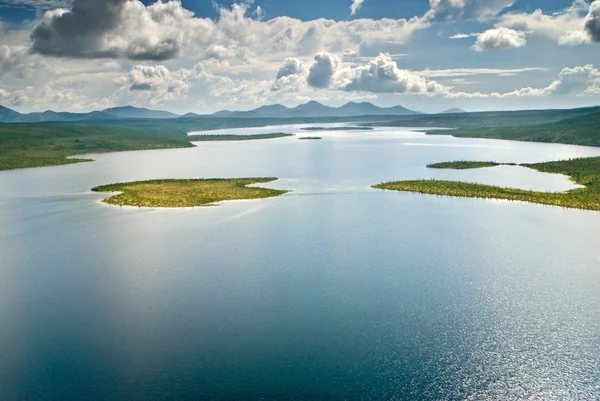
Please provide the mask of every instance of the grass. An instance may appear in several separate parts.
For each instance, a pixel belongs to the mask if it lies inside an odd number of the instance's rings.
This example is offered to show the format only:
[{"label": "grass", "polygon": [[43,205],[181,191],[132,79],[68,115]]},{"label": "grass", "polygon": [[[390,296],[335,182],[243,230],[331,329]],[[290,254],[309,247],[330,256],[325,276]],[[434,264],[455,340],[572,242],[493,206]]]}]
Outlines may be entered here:
[{"label": "grass", "polygon": [[91,191],[98,192],[122,192],[102,201],[111,205],[127,206],[176,208],[202,206],[212,206],[216,202],[235,200],[242,200],[268,198],[283,195],[289,191],[254,187],[249,187],[247,185],[272,182],[278,178],[239,178],[235,179],[177,179],[155,180],[113,184],[95,187]]},{"label": "grass", "polygon": [[346,126],[344,127],[309,127],[301,128],[302,131],[367,131],[374,130],[374,128],[373,127],[365,126]]},{"label": "grass", "polygon": [[513,163],[499,163],[491,161],[464,161],[462,160],[460,161],[444,162],[431,164],[427,165],[428,168],[443,169],[454,169],[458,170],[467,169],[483,168],[492,167],[503,165],[517,165]]},{"label": "grass", "polygon": [[575,183],[585,186],[585,188],[577,188],[564,193],[530,191],[511,188],[505,188],[480,184],[439,180],[414,180],[390,182],[379,184],[372,187],[378,189],[403,191],[446,196],[492,199],[512,200],[571,208],[600,211],[600,157],[593,157],[534,164],[524,164],[523,166],[543,172],[568,175]]},{"label": "grass", "polygon": [[589,146],[600,146],[600,112],[590,114],[547,124],[506,127],[496,127],[473,129],[464,129],[448,132],[437,131],[427,132],[428,135],[449,135],[459,137],[497,139],[570,144]]},{"label": "grass", "polygon": [[270,133],[268,134],[256,134],[246,135],[224,134],[218,134],[212,135],[208,134],[202,135],[193,135],[188,137],[190,141],[241,141],[256,140],[271,139],[294,136],[293,134],[285,133]]},{"label": "grass", "polygon": [[87,159],[68,159],[67,156],[89,153],[96,153],[120,151],[193,147],[186,135],[185,131],[165,130],[159,128],[109,125],[105,126],[83,125],[43,124],[0,124],[0,170],[70,164],[91,160]]}]

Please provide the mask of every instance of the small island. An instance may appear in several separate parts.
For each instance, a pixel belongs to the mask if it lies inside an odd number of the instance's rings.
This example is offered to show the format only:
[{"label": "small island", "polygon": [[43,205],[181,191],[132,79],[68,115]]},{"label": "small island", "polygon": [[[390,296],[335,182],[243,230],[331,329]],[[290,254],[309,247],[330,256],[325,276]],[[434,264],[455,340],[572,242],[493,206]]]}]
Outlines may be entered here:
[{"label": "small island", "polygon": [[344,126],[342,127],[308,127],[302,128],[299,130],[306,131],[369,131],[374,130],[374,128],[369,126]]},{"label": "small island", "polygon": [[208,134],[196,135],[192,135],[188,137],[190,141],[194,142],[209,141],[244,141],[255,140],[272,139],[279,138],[295,136],[293,134],[285,133],[270,133],[268,134],[251,134],[247,135],[229,134],[213,134],[215,135]]},{"label": "small island", "polygon": [[454,169],[458,170],[467,169],[484,168],[493,167],[503,165],[517,166],[515,163],[499,163],[492,161],[464,161],[462,160],[460,161],[445,162],[430,164],[425,167],[439,169]]},{"label": "small island", "polygon": [[205,179],[172,179],[154,180],[112,184],[95,187],[91,191],[98,192],[122,192],[102,201],[110,205],[127,206],[177,208],[203,206],[213,206],[217,202],[235,200],[244,200],[268,198],[282,195],[290,191],[253,187],[248,185],[272,182],[278,178],[266,177],[262,178]]},{"label": "small island", "polygon": [[313,136],[308,136],[306,137],[299,137],[298,140],[321,140],[322,138],[323,137]]},{"label": "small island", "polygon": [[569,175],[575,183],[585,186],[562,193],[554,192],[541,192],[454,181],[436,180],[413,180],[389,182],[376,185],[372,187],[378,189],[413,192],[427,194],[458,197],[511,200],[580,209],[600,211],[600,157],[592,157],[533,164],[522,164],[521,166],[531,168],[541,172]]}]

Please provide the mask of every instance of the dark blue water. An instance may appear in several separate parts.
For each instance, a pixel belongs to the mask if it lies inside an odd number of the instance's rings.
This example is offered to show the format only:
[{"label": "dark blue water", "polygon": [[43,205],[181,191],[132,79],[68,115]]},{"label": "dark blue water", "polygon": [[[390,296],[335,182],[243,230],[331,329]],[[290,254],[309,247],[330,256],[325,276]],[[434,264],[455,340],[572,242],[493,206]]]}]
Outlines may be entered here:
[{"label": "dark blue water", "polygon": [[[409,133],[334,133],[320,141],[299,141],[288,138],[258,142],[201,144],[197,149],[103,154],[95,163],[0,173],[0,400],[328,399],[473,400],[600,400],[600,213],[520,203],[450,198],[371,190],[369,185],[390,179],[440,177],[562,191],[572,186],[565,178],[514,168],[496,168],[462,172],[428,171],[422,167],[428,162],[465,159],[529,162],[600,154],[600,150],[568,146],[430,137]],[[94,185],[145,178],[168,177],[254,176],[275,175],[282,179],[273,186],[295,190],[276,199],[225,203],[222,207],[170,210],[109,207],[97,202],[104,196],[88,192]]]}]

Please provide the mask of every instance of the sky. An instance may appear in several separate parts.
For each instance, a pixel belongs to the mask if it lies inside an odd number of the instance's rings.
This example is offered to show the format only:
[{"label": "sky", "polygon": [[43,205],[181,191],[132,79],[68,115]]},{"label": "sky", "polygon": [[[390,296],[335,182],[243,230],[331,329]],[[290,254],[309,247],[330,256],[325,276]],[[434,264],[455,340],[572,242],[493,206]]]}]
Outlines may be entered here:
[{"label": "sky", "polygon": [[249,110],[262,105],[280,103],[291,107],[313,99],[335,107],[351,101],[368,101],[381,106],[399,105],[431,114],[455,107],[470,111],[584,107],[600,104],[600,0],[213,0],[0,0],[0,105],[24,112],[48,110],[82,112],[127,105],[187,113],[207,113],[223,110]]}]

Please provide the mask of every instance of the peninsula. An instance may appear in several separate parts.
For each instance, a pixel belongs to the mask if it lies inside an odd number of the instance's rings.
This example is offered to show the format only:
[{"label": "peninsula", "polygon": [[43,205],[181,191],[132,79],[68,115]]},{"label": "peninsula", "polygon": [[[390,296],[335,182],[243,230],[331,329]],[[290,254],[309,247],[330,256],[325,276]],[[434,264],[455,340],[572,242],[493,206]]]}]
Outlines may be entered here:
[{"label": "peninsula", "polygon": [[[390,182],[374,185],[373,188],[380,189],[413,192],[425,194],[459,197],[511,200],[573,208],[600,211],[600,157],[592,157],[533,164],[522,164],[521,166],[530,168],[542,172],[568,175],[575,183],[586,186],[565,192],[541,192],[454,181],[436,180],[413,180]],[[473,168],[488,167],[496,164],[492,162],[462,162],[449,162],[447,165],[473,163]]]}]

